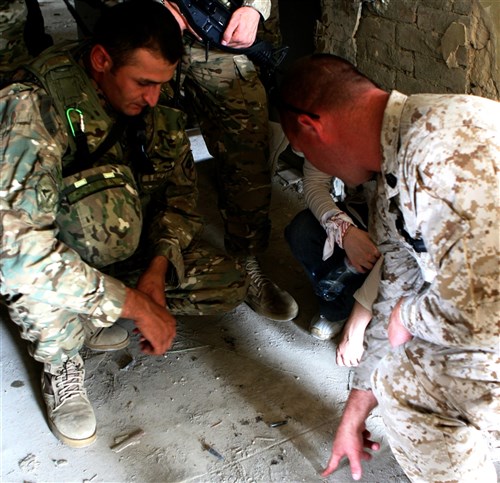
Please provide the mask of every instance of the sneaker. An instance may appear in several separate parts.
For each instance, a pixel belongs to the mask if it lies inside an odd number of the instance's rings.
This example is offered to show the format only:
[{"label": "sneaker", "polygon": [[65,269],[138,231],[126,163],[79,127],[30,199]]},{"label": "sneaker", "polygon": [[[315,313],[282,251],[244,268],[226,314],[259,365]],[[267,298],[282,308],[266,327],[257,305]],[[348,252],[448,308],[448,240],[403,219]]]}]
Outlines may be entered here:
[{"label": "sneaker", "polygon": [[45,364],[45,370],[42,374],[42,390],[47,410],[49,427],[55,436],[64,443],[72,447],[83,447],[92,444],[96,438],[96,420],[93,409],[87,397],[87,393],[83,385],[85,371],[82,359],[78,354],[75,358],[68,359],[61,367],[53,368],[48,372],[49,365]]},{"label": "sneaker", "polygon": [[294,319],[298,313],[298,305],[291,295],[287,292],[281,289],[267,277],[263,274],[259,263],[255,257],[248,257],[245,262],[245,267],[249,277],[250,281],[249,287],[245,301],[256,313],[272,320],[281,321],[286,321]]},{"label": "sneaker", "polygon": [[84,342],[85,346],[94,351],[114,351],[122,349],[129,345],[130,338],[127,330],[116,324],[109,327],[96,327],[90,322],[88,321],[83,323],[85,338]]},{"label": "sneaker", "polygon": [[339,321],[330,321],[322,315],[316,315],[311,321],[310,327],[310,331],[311,335],[317,339],[322,340],[329,340],[335,337],[343,328],[345,320]]}]

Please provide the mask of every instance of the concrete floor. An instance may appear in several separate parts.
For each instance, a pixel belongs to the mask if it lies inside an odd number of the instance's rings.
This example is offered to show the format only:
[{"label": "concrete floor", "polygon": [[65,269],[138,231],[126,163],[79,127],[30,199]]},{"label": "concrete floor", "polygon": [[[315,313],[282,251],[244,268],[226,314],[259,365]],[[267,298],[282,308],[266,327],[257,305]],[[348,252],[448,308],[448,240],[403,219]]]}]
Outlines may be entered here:
[{"label": "concrete floor", "polygon": [[[83,352],[86,365],[86,385],[98,420],[98,439],[91,447],[73,450],[59,442],[48,429],[39,386],[40,365],[29,357],[13,323],[3,313],[0,330],[1,372],[1,482],[73,481],[112,482],[311,482],[323,480],[318,474],[328,460],[332,438],[348,393],[350,370],[335,365],[335,342],[317,342],[305,330],[315,310],[313,297],[306,277],[291,255],[282,237],[283,227],[303,205],[300,195],[292,188],[283,187],[279,177],[275,177],[272,211],[273,227],[271,246],[261,262],[273,279],[295,296],[301,308],[298,318],[290,323],[273,322],[257,315],[245,305],[219,317],[181,317],[178,321],[178,335],[171,351],[164,357],[150,357],[140,354],[135,334],[128,349],[114,353]],[[364,482],[392,482],[407,481],[386,444],[380,419],[375,414],[370,422],[370,429],[383,444],[383,449],[366,468]],[[210,175],[213,160],[197,163],[200,171],[201,207],[215,207],[214,190]],[[222,236],[218,213],[209,209],[205,214],[211,219],[204,234],[216,243]],[[120,438],[140,429],[145,433],[136,444],[116,453],[111,448]],[[345,465],[327,481],[350,482],[349,468]],[[218,457],[203,449],[205,442],[222,456]],[[119,321],[132,331],[132,321]],[[270,424],[279,421],[287,423],[273,428]]]},{"label": "concrete floor", "polygon": [[[300,306],[299,316],[293,322],[277,323],[258,316],[245,305],[219,317],[181,317],[178,321],[178,335],[171,351],[165,357],[150,357],[140,354],[135,334],[129,349],[114,353],[82,352],[86,365],[86,385],[98,420],[98,439],[91,447],[73,450],[59,442],[48,429],[39,381],[41,366],[29,357],[13,323],[0,312],[1,398],[1,444],[0,477],[3,482],[245,482],[312,482],[324,480],[319,474],[329,458],[332,438],[348,394],[351,370],[335,365],[335,342],[317,342],[305,330],[315,311],[315,303],[306,276],[291,255],[282,235],[284,227],[304,205],[300,194],[275,175],[272,208],[273,231],[270,248],[261,261],[268,274],[296,298]],[[381,421],[376,412],[369,421],[369,428],[383,446],[373,461],[365,465],[364,482],[408,482],[387,446]],[[206,160],[199,163],[201,204],[209,221],[204,235],[221,245],[222,234],[211,175],[214,161]],[[62,1],[41,1],[48,30],[56,38],[73,38],[77,30]],[[145,431],[136,443],[118,452],[112,448],[120,439],[139,430]],[[338,482],[352,481],[345,461],[341,468],[325,481]],[[198,158],[204,157],[198,138],[193,138]],[[132,321],[119,321],[132,331]],[[272,423],[282,421],[283,425],[272,427]]]}]

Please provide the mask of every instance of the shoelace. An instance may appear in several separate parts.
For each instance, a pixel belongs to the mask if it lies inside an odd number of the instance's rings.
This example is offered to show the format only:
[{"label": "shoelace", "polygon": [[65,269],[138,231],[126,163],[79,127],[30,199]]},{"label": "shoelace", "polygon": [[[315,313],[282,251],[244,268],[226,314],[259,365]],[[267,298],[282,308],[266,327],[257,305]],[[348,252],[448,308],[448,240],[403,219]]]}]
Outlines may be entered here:
[{"label": "shoelace", "polygon": [[68,359],[64,364],[63,368],[57,376],[55,376],[55,385],[58,390],[60,402],[61,404],[66,400],[83,393],[83,372],[80,366]]},{"label": "shoelace", "polygon": [[252,285],[254,285],[259,291],[263,285],[270,283],[269,278],[265,276],[262,272],[261,268],[258,261],[257,261],[256,257],[247,257],[245,264],[246,271],[250,277]]}]

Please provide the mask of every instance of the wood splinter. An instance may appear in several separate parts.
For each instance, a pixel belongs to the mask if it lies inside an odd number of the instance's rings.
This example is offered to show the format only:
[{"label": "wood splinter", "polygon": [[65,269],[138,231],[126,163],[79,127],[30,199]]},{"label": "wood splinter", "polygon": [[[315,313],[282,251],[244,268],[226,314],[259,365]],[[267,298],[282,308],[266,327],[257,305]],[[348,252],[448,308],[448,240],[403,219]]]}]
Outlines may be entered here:
[{"label": "wood splinter", "polygon": [[145,433],[145,430],[139,429],[135,431],[124,436],[119,438],[115,438],[115,443],[109,448],[113,451],[117,453],[130,446],[138,443],[140,439]]}]

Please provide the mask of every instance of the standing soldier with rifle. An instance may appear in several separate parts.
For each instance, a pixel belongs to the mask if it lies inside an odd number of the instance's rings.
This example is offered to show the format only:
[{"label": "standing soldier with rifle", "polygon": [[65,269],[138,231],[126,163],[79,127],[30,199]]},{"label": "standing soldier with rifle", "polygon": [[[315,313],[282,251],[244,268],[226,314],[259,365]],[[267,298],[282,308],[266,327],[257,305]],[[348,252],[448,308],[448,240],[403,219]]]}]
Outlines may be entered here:
[{"label": "standing soldier with rifle", "polygon": [[271,0],[216,1],[212,0],[198,0],[186,2],[182,0],[164,0],[164,5],[173,13],[185,35],[186,54],[183,64],[183,86],[187,108],[195,113],[209,151],[215,157],[220,212],[224,221],[226,250],[232,255],[243,259],[250,279],[250,286],[246,302],[257,313],[273,320],[290,320],[296,317],[299,307],[293,298],[263,274],[256,256],[264,251],[268,245],[271,227],[269,213],[271,198],[271,168],[269,164],[269,135],[266,91],[252,60],[259,64],[263,73],[269,73],[281,59],[284,50],[273,52],[265,42],[256,39],[259,22],[268,18],[271,11]]}]

